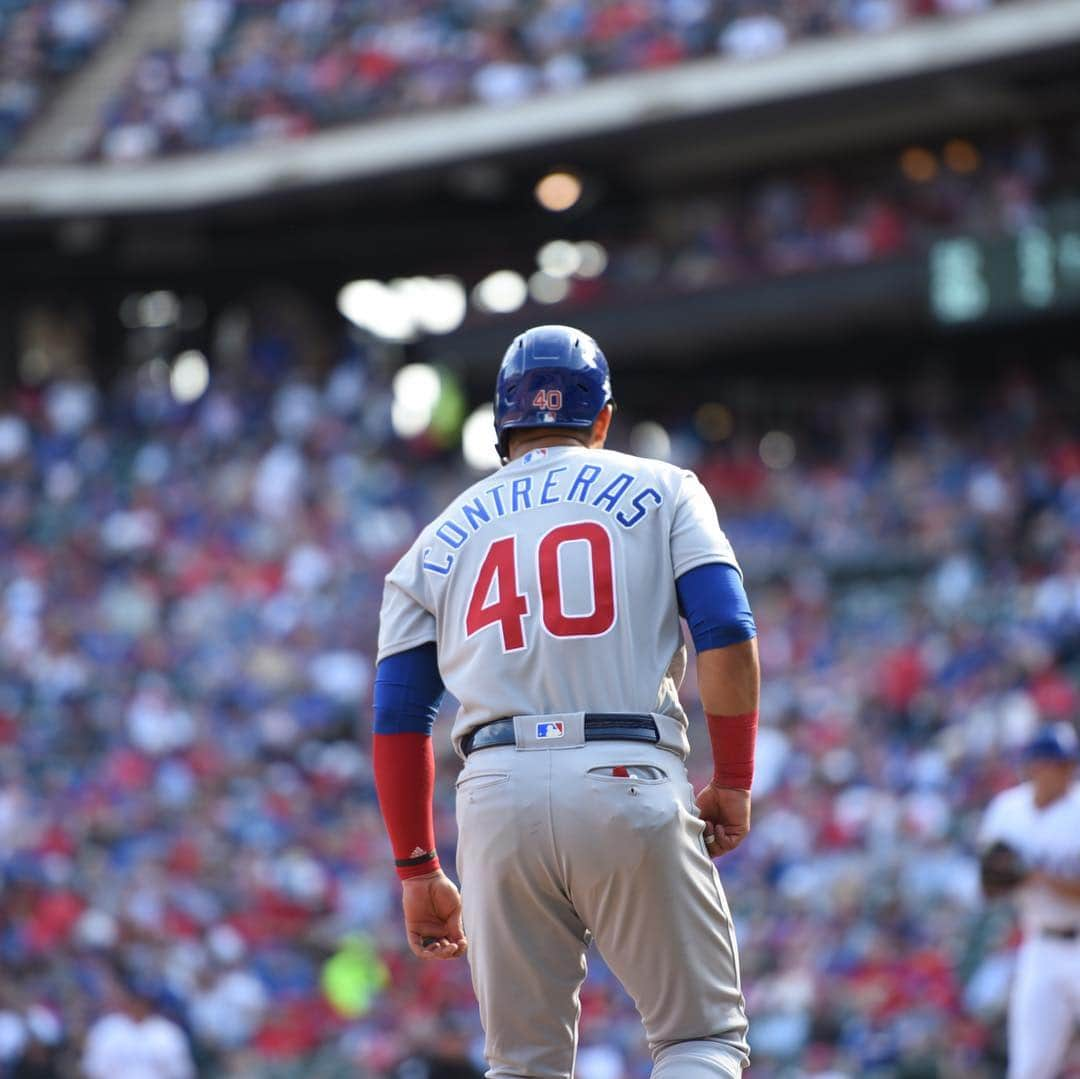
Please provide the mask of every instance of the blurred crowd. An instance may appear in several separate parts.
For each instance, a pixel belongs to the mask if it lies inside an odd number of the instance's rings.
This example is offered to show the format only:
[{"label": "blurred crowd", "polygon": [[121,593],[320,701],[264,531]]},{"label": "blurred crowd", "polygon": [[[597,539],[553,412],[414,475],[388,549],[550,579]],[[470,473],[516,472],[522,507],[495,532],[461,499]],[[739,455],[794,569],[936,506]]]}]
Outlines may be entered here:
[{"label": "blurred crowd", "polygon": [[[297,363],[299,343],[253,326],[241,370],[219,365],[205,395],[180,406],[152,362],[104,389],[73,377],[13,394],[0,413],[0,863],[0,1077],[217,1078],[475,1076],[481,1040],[466,965],[416,963],[403,944],[396,880],[373,793],[369,754],[371,678],[382,576],[428,518],[472,477],[455,453],[393,437],[387,373],[376,354],[355,343],[318,374]],[[747,571],[766,672],[752,840],[720,864],[739,929],[757,1076],[993,1077],[1001,1064],[1000,1021],[1011,961],[1010,921],[979,900],[972,831],[988,798],[1015,778],[1012,753],[1041,719],[1077,717],[1080,656],[1080,366],[1076,363],[974,380],[934,371],[893,386],[761,386],[762,402],[710,401],[651,430],[652,447],[700,471]],[[597,954],[584,991],[580,1079],[646,1079],[650,1065],[636,1014]],[[454,865],[453,758],[444,717],[437,729],[440,765],[435,828],[445,864]],[[705,776],[706,742],[697,736],[692,774]],[[696,728],[701,712],[691,677],[684,694]]]},{"label": "blurred crowd", "polygon": [[128,160],[298,136],[339,123],[475,102],[498,106],[544,93],[570,90],[600,76],[658,68],[692,58],[722,55],[744,60],[774,55],[796,40],[845,33],[884,33],[917,16],[966,14],[989,6],[991,0],[531,0],[525,4],[508,0],[407,0],[388,7],[372,0],[184,0],[182,39],[175,48],[146,54],[105,116],[98,153],[106,159]]},{"label": "blurred crowd", "polygon": [[1032,129],[973,142],[962,138],[849,160],[843,169],[821,165],[805,170],[792,168],[718,185],[717,189],[653,202],[636,223],[590,237],[603,243],[607,262],[601,275],[580,274],[562,282],[545,282],[563,302],[583,306],[616,298],[624,302],[836,267],[853,266],[924,252],[938,239],[957,234],[994,238],[1045,225],[1053,210],[1080,190],[1080,124],[1048,131]]},{"label": "blurred crowd", "polygon": [[0,158],[12,147],[19,134],[46,101],[60,80],[79,66],[108,34],[126,9],[127,0],[0,0]]}]

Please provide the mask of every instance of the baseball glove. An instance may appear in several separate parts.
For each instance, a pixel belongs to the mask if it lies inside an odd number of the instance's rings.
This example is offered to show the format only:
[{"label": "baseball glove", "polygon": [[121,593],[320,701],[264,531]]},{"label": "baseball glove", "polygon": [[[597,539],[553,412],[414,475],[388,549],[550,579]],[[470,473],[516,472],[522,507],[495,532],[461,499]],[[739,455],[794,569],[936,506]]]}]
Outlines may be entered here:
[{"label": "baseball glove", "polygon": [[980,860],[980,877],[984,893],[990,897],[1002,896],[1011,892],[1022,883],[1029,873],[1019,852],[1008,844],[998,840],[984,851]]}]

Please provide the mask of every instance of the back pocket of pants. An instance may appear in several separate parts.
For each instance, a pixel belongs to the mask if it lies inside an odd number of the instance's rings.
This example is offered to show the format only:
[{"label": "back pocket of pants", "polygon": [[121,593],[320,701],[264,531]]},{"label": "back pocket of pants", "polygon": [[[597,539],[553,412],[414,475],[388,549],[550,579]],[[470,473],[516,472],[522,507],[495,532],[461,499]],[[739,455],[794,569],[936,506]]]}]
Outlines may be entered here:
[{"label": "back pocket of pants", "polygon": [[510,773],[489,771],[473,773],[458,779],[456,783],[457,792],[463,794],[472,794],[493,787],[498,786],[508,781]]},{"label": "back pocket of pants", "polygon": [[636,764],[599,767],[589,769],[588,775],[601,778],[620,780],[633,780],[646,783],[657,783],[666,781],[669,777],[661,768],[652,765]]}]

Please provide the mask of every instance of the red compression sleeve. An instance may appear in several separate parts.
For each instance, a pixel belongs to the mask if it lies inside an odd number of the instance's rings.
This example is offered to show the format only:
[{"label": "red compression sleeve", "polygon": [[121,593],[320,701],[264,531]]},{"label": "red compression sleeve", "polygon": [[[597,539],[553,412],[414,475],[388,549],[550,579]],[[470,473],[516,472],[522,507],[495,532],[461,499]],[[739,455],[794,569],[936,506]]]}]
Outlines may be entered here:
[{"label": "red compression sleeve", "polygon": [[758,723],[758,711],[750,712],[732,716],[706,715],[714,762],[714,773],[712,781],[713,786],[739,789],[750,791],[752,785],[756,736]]},{"label": "red compression sleeve", "polygon": [[373,735],[373,768],[378,799],[385,824],[391,840],[398,875],[403,880],[433,872],[441,867],[435,851],[432,809],[435,775],[434,755],[430,735],[414,732]]}]

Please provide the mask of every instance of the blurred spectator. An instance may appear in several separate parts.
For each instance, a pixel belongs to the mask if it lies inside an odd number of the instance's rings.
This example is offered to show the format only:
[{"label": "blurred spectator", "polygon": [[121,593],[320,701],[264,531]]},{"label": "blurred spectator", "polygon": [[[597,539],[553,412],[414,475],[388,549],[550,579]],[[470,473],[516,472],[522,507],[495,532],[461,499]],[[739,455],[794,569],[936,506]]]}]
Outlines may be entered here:
[{"label": "blurred spectator", "polygon": [[59,79],[76,69],[110,32],[126,9],[127,0],[6,0],[0,7],[0,158],[10,149],[19,134],[45,101]]},{"label": "blurred spectator", "polygon": [[[464,1031],[445,1026],[439,1033],[439,1044],[423,1052],[411,1054],[389,1071],[387,1079],[482,1079],[485,1072],[470,1059],[469,1040]],[[587,1079],[585,1073],[581,1073],[582,1079]]]},{"label": "blurred spectator", "polygon": [[89,1079],[116,1079],[120,1076],[130,1079],[191,1079],[196,1073],[183,1031],[169,1020],[155,1013],[147,1001],[136,990],[118,987],[116,1008],[100,1017],[88,1030],[81,1069]]},{"label": "blurred spectator", "polygon": [[[0,1070],[63,1074],[160,1036],[180,1068],[206,1077],[389,1076],[410,1057],[476,1067],[480,1038],[466,965],[413,963],[399,927],[398,891],[373,796],[368,749],[370,678],[382,577],[419,525],[471,477],[457,457],[393,438],[386,374],[368,353],[347,344],[340,366],[317,378],[301,361],[308,337],[253,319],[243,355],[215,365],[210,390],[195,404],[179,407],[164,384],[133,371],[97,392],[79,380],[21,392],[0,413],[0,761]],[[1009,756],[1041,718],[1075,718],[1080,707],[1080,371],[1065,361],[997,376],[912,372],[901,384],[755,381],[735,397],[711,383],[697,412],[663,415],[674,457],[700,471],[747,571],[766,672],[754,840],[720,863],[739,928],[758,1079],[794,1074],[880,1075],[996,1073],[997,1033],[1012,940],[1005,919],[979,904],[971,830],[989,796],[1013,780]],[[582,1075],[645,1079],[650,1065],[636,1013],[596,954],[583,993]],[[453,759],[442,724],[436,816],[441,853],[454,862]],[[151,991],[154,1012],[113,1001],[117,968]],[[684,695],[696,731],[701,712],[691,674]],[[618,422],[623,441],[635,425],[630,406]],[[697,737],[696,776],[708,765]]]},{"label": "blurred spectator", "polygon": [[771,56],[801,38],[846,33],[880,33],[917,17],[940,13],[955,14],[982,9],[988,0],[862,0],[841,4],[820,0],[537,0],[525,4],[469,0],[448,4],[401,0],[388,17],[386,5],[335,0],[184,0],[182,40],[176,48],[146,54],[104,118],[99,154],[107,159],[128,160],[301,136],[334,124],[478,102],[497,107],[547,92],[561,92],[606,75],[652,69],[718,53],[742,60]]}]

